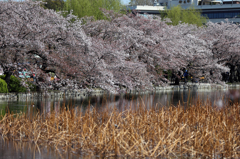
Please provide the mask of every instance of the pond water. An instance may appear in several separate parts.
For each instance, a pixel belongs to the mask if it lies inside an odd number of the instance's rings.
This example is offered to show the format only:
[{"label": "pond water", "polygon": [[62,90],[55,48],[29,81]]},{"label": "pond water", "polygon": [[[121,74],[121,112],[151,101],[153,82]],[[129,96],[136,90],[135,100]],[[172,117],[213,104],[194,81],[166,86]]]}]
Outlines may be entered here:
[{"label": "pond water", "polygon": [[239,95],[239,90],[213,90],[215,91],[207,90],[181,90],[179,91],[171,91],[155,92],[151,92],[147,94],[141,94],[139,95],[135,94],[113,95],[106,94],[99,96],[91,96],[84,98],[77,99],[73,98],[63,99],[47,99],[49,98],[31,100],[19,101],[0,101],[0,114],[4,114],[6,111],[10,111],[14,113],[24,112],[30,115],[36,114],[39,110],[41,114],[45,115],[50,112],[54,111],[58,112],[63,106],[77,107],[81,107],[83,112],[89,105],[98,109],[101,109],[115,107],[121,111],[123,111],[131,107],[136,108],[140,104],[144,104],[147,108],[154,107],[170,106],[171,105],[176,106],[180,103],[181,105],[185,107],[190,105],[194,105],[197,100],[201,100],[203,102],[210,102],[214,105],[215,102],[222,100],[222,102],[227,104],[228,101],[235,96],[238,97]]},{"label": "pond water", "polygon": [[[152,92],[148,94],[143,94],[139,95],[135,94],[115,95],[109,95],[107,94],[99,96],[89,96],[88,98],[76,99],[72,98],[66,99],[47,99],[49,98],[24,101],[0,101],[0,113],[3,114],[7,111],[10,111],[15,113],[20,112],[24,112],[30,116],[34,116],[38,111],[44,116],[53,111],[56,112],[60,111],[61,108],[65,106],[76,107],[81,107],[83,112],[88,106],[94,107],[99,111],[103,109],[116,107],[118,110],[123,111],[131,107],[135,110],[141,104],[148,108],[155,107],[159,108],[165,106],[176,106],[180,103],[183,107],[187,107],[196,104],[197,99],[203,102],[208,102],[213,105],[217,105],[220,101],[223,104],[228,104],[229,100],[232,99],[239,100],[239,90],[217,90],[213,91],[207,90],[181,90],[177,91]],[[36,147],[36,145],[28,143],[9,142],[0,138],[0,158],[8,159],[19,158],[36,158],[40,159],[51,158],[83,158],[83,156],[75,156],[72,154],[65,153],[61,153],[49,147]]]},{"label": "pond water", "polygon": [[35,144],[23,142],[22,143],[13,141],[2,140],[4,139],[0,138],[0,159],[77,159],[82,158],[82,156],[78,156],[71,153],[61,153],[54,149],[55,148],[50,147],[36,146]]}]

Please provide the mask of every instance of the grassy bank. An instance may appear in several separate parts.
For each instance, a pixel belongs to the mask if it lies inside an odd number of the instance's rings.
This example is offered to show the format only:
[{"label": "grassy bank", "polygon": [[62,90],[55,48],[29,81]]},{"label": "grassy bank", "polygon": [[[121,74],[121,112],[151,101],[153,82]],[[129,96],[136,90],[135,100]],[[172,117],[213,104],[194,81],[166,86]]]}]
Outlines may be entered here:
[{"label": "grassy bank", "polygon": [[89,108],[84,114],[76,109],[65,109],[58,112],[53,112],[44,118],[40,115],[33,117],[27,116],[24,114],[6,114],[0,121],[0,133],[2,137],[22,142],[32,142],[39,145],[43,145],[47,144],[62,150],[79,154],[98,155],[104,157],[116,156],[144,157],[168,157],[177,158],[182,157],[186,158],[197,157],[209,157],[218,158],[225,157],[229,158],[231,157],[236,158],[240,156],[240,107],[238,104],[228,105],[227,107],[219,109],[208,105],[203,105],[200,101],[197,104],[186,109],[180,106],[176,107],[164,107],[160,109],[146,109],[143,104],[139,108],[129,109],[121,113],[117,109],[97,111],[95,108]]}]

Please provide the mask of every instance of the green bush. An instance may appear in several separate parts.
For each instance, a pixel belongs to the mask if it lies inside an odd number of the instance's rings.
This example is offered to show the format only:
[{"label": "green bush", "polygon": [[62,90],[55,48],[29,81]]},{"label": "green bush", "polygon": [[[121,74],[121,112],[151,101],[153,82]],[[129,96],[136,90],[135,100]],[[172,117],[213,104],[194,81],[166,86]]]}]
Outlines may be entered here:
[{"label": "green bush", "polygon": [[96,20],[105,19],[107,19],[106,18],[103,13],[102,14],[101,8],[108,10],[112,10],[115,12],[119,12],[123,9],[123,5],[121,4],[121,0],[66,0],[65,3],[65,8],[64,8],[69,14],[72,10],[74,12],[72,13],[80,18],[87,16],[93,16]]},{"label": "green bush", "polygon": [[27,82],[28,88],[29,86],[30,91],[35,92],[37,91],[37,86],[31,83],[32,82]]},{"label": "green bush", "polygon": [[12,75],[11,75],[10,79],[9,88],[9,92],[26,92],[27,89],[23,86],[21,84],[21,80],[16,77]]},{"label": "green bush", "polygon": [[8,93],[7,83],[2,79],[0,77],[0,93]]},{"label": "green bush", "polygon": [[174,25],[178,25],[181,21],[181,23],[194,24],[198,26],[201,26],[207,22],[207,17],[201,15],[201,11],[195,9],[193,6],[187,9],[183,9],[180,5],[176,6],[175,6],[170,9],[167,10],[163,12],[161,12],[162,14],[162,18],[169,18],[172,22],[167,24]]},{"label": "green bush", "polygon": [[[27,89],[23,86],[21,84],[21,79],[19,79],[16,77],[12,75],[11,74],[9,86],[8,87],[8,91],[11,92],[26,92]],[[0,76],[0,78],[4,80],[5,79],[5,75],[1,75],[3,76]]]}]

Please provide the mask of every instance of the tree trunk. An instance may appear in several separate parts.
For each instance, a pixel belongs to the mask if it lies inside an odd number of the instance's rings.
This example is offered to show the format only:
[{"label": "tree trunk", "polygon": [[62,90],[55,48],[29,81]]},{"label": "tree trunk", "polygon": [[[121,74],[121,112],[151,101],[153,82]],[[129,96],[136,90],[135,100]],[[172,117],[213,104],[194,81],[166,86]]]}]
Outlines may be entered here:
[{"label": "tree trunk", "polygon": [[180,79],[176,77],[175,80],[175,85],[179,85],[180,80],[178,80]]},{"label": "tree trunk", "polygon": [[4,81],[5,79],[6,84],[7,82],[8,89],[9,91],[10,78],[12,74],[12,72],[11,71],[7,71],[6,73],[5,71],[5,76],[6,74]]},{"label": "tree trunk", "polygon": [[229,79],[230,83],[233,83],[234,81],[234,70],[235,66],[231,65],[230,66],[230,75]]}]

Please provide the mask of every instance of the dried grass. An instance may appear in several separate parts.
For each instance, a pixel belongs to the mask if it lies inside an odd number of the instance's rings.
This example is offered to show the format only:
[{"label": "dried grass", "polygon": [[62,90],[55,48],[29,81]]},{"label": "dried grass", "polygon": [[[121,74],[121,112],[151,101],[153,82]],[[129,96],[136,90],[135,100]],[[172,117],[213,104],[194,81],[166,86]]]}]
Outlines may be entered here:
[{"label": "dried grass", "polygon": [[200,101],[196,104],[186,109],[179,105],[178,107],[163,107],[159,109],[146,109],[143,104],[136,109],[129,109],[123,112],[113,109],[109,109],[100,112],[93,108],[87,110],[84,114],[79,109],[63,109],[57,115],[54,111],[46,117],[39,115],[31,118],[24,114],[7,114],[3,116],[0,122],[0,133],[3,138],[10,139],[21,142],[32,142],[38,145],[48,144],[62,150],[78,154],[86,154],[96,156],[109,157],[113,156],[126,157],[166,157],[177,158],[181,157],[188,158],[194,157],[225,158],[236,158],[240,157],[240,114],[240,108],[239,104],[230,105],[220,110],[211,106],[210,104],[203,105]]}]

